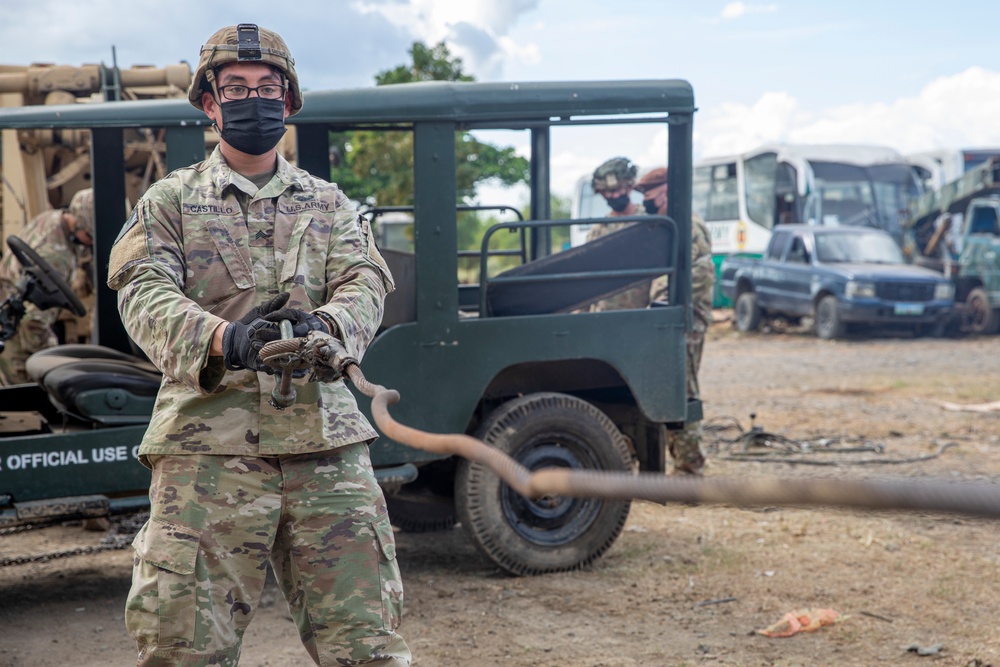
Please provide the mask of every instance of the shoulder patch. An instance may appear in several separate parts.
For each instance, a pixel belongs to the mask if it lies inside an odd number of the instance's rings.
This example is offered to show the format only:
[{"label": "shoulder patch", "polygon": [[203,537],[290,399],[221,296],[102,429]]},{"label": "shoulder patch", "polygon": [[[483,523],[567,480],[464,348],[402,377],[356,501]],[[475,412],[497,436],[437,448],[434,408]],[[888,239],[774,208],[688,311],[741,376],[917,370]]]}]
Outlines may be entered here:
[{"label": "shoulder patch", "polygon": [[150,257],[146,236],[146,229],[139,223],[139,205],[136,206],[113,245],[109,261],[108,284],[112,289],[120,289],[123,285],[131,267]]},{"label": "shoulder patch", "polygon": [[138,223],[138,211],[139,205],[137,204],[133,209],[128,219],[127,219],[114,242],[116,245],[130,229]]}]

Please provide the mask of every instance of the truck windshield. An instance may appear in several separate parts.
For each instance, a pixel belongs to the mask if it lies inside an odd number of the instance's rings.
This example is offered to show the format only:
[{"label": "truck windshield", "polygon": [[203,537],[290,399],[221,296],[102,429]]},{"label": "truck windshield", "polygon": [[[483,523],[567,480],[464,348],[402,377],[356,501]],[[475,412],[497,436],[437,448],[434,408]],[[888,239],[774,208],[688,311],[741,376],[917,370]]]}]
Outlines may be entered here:
[{"label": "truck windshield", "polygon": [[860,263],[903,264],[904,260],[901,250],[889,236],[878,233],[851,234],[846,233],[816,234],[816,249],[818,261],[828,263]]}]

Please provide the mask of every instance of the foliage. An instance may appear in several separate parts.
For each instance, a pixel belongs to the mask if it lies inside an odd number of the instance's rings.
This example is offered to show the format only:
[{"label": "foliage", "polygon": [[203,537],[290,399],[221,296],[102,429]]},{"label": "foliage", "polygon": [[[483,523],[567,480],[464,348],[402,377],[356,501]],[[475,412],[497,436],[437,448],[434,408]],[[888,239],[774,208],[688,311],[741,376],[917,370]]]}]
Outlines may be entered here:
[{"label": "foliage", "polygon": [[376,85],[384,85],[422,81],[474,81],[473,77],[462,72],[462,59],[451,56],[450,52],[443,41],[433,47],[428,47],[420,42],[415,42],[409,52],[412,60],[412,65],[401,65],[389,70],[381,72],[375,76]]},{"label": "foliage", "polygon": [[[401,129],[381,131],[354,131],[331,133],[332,161],[332,178],[351,198],[372,206],[413,206],[413,136],[408,130]],[[490,182],[511,186],[529,182],[529,161],[517,155],[513,147],[500,146],[479,140],[469,132],[459,132],[456,138],[456,205],[474,203],[478,185]],[[376,86],[425,81],[474,81],[473,77],[464,72],[461,59],[452,55],[443,41],[432,47],[416,41],[410,50],[411,63],[380,72],[375,78]],[[483,234],[494,224],[513,221],[511,214],[458,212],[458,249],[478,252]],[[521,234],[502,232],[492,236],[491,250],[514,250],[520,248]],[[479,257],[459,258],[460,281],[477,283],[479,275]],[[516,257],[496,257],[489,260],[489,271],[494,274],[521,262]],[[552,229],[552,249],[558,250],[568,246],[569,232],[567,228]],[[569,200],[553,197],[552,218],[569,218]],[[412,229],[405,233],[412,243]],[[530,218],[528,211],[521,211],[524,218]]]},{"label": "foliage", "polygon": [[[460,213],[458,228],[458,249],[479,251],[481,240],[487,230],[494,225],[504,222],[511,222],[515,219],[512,214],[502,215],[491,214],[478,216],[467,213]],[[498,232],[491,237],[490,251],[520,249],[521,234],[517,232]],[[459,274],[461,282],[470,283],[479,282],[479,257],[468,257],[459,259]],[[520,263],[520,259],[509,256],[492,257],[488,264],[489,275],[494,275]],[[569,247],[569,227],[556,227],[551,230],[551,248],[555,252]],[[551,219],[570,218],[570,202],[568,198],[559,197],[554,195],[551,202]],[[524,219],[530,219],[530,212],[526,207],[520,211]]]},{"label": "foliage", "polygon": [[[330,134],[334,154],[331,176],[351,198],[373,204],[401,206],[412,205],[413,180],[413,145],[411,133],[402,130],[381,132],[367,131],[354,131]],[[474,200],[477,185],[491,180],[509,186],[527,182],[529,175],[529,162],[517,155],[512,147],[503,147],[480,141],[468,132],[462,132],[456,139],[456,178],[458,203],[468,203]],[[431,48],[417,41],[409,51],[412,63],[381,72],[375,78],[377,86],[422,81],[474,81],[473,77],[463,72],[461,59],[451,55],[444,41]]]}]

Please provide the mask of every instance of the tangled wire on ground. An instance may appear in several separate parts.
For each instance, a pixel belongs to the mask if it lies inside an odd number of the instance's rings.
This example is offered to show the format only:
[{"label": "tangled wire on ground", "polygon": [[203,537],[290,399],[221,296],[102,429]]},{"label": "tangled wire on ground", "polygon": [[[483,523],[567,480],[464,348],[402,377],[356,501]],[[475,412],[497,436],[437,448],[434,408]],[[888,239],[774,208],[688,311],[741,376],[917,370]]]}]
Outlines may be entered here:
[{"label": "tangled wire on ground", "polygon": [[[720,460],[734,461],[796,464],[818,466],[863,465],[886,465],[922,462],[939,457],[946,449],[958,445],[954,442],[942,443],[934,453],[916,457],[896,458],[888,456],[856,458],[845,456],[863,453],[885,454],[884,444],[866,438],[843,435],[824,436],[809,440],[800,440],[767,431],[754,424],[757,415],[751,413],[751,428],[747,431],[735,417],[723,416],[705,420],[702,427],[706,437],[706,450]],[[813,454],[834,455],[816,458]]]}]

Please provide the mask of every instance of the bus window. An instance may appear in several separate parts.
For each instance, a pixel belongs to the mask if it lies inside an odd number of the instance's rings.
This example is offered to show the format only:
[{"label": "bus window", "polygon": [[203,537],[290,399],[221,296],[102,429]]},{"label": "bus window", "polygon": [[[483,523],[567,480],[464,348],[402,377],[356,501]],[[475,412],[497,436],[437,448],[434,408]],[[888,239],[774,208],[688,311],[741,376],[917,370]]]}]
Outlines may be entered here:
[{"label": "bus window", "polygon": [[711,179],[711,166],[702,166],[693,168],[692,195],[692,212],[705,220],[706,220]]},{"label": "bus window", "polygon": [[796,187],[797,179],[797,173],[795,168],[788,164],[782,163],[777,165],[774,191],[776,208],[775,219],[775,224],[792,224],[799,223],[803,219],[802,210],[802,199],[798,196]]},{"label": "bus window", "polygon": [[776,153],[769,152],[747,159],[744,164],[745,192],[747,214],[751,221],[768,229],[772,228],[775,223],[776,215],[776,196],[777,157]]},{"label": "bus window", "polygon": [[865,167],[847,164],[813,161],[811,165],[815,176],[816,188],[822,205],[820,223],[826,225],[843,225],[876,226],[873,189]]},{"label": "bus window", "polygon": [[821,223],[875,227],[889,232],[899,244],[902,240],[900,221],[904,218],[913,198],[919,195],[920,186],[912,169],[906,164],[893,164],[873,165],[868,167],[830,162],[812,161],[811,165],[816,179],[816,189],[821,199]]},{"label": "bus window", "polygon": [[738,219],[739,213],[739,203],[735,163],[714,165],[710,170],[710,178],[707,185],[708,195],[703,218],[707,221]]}]

